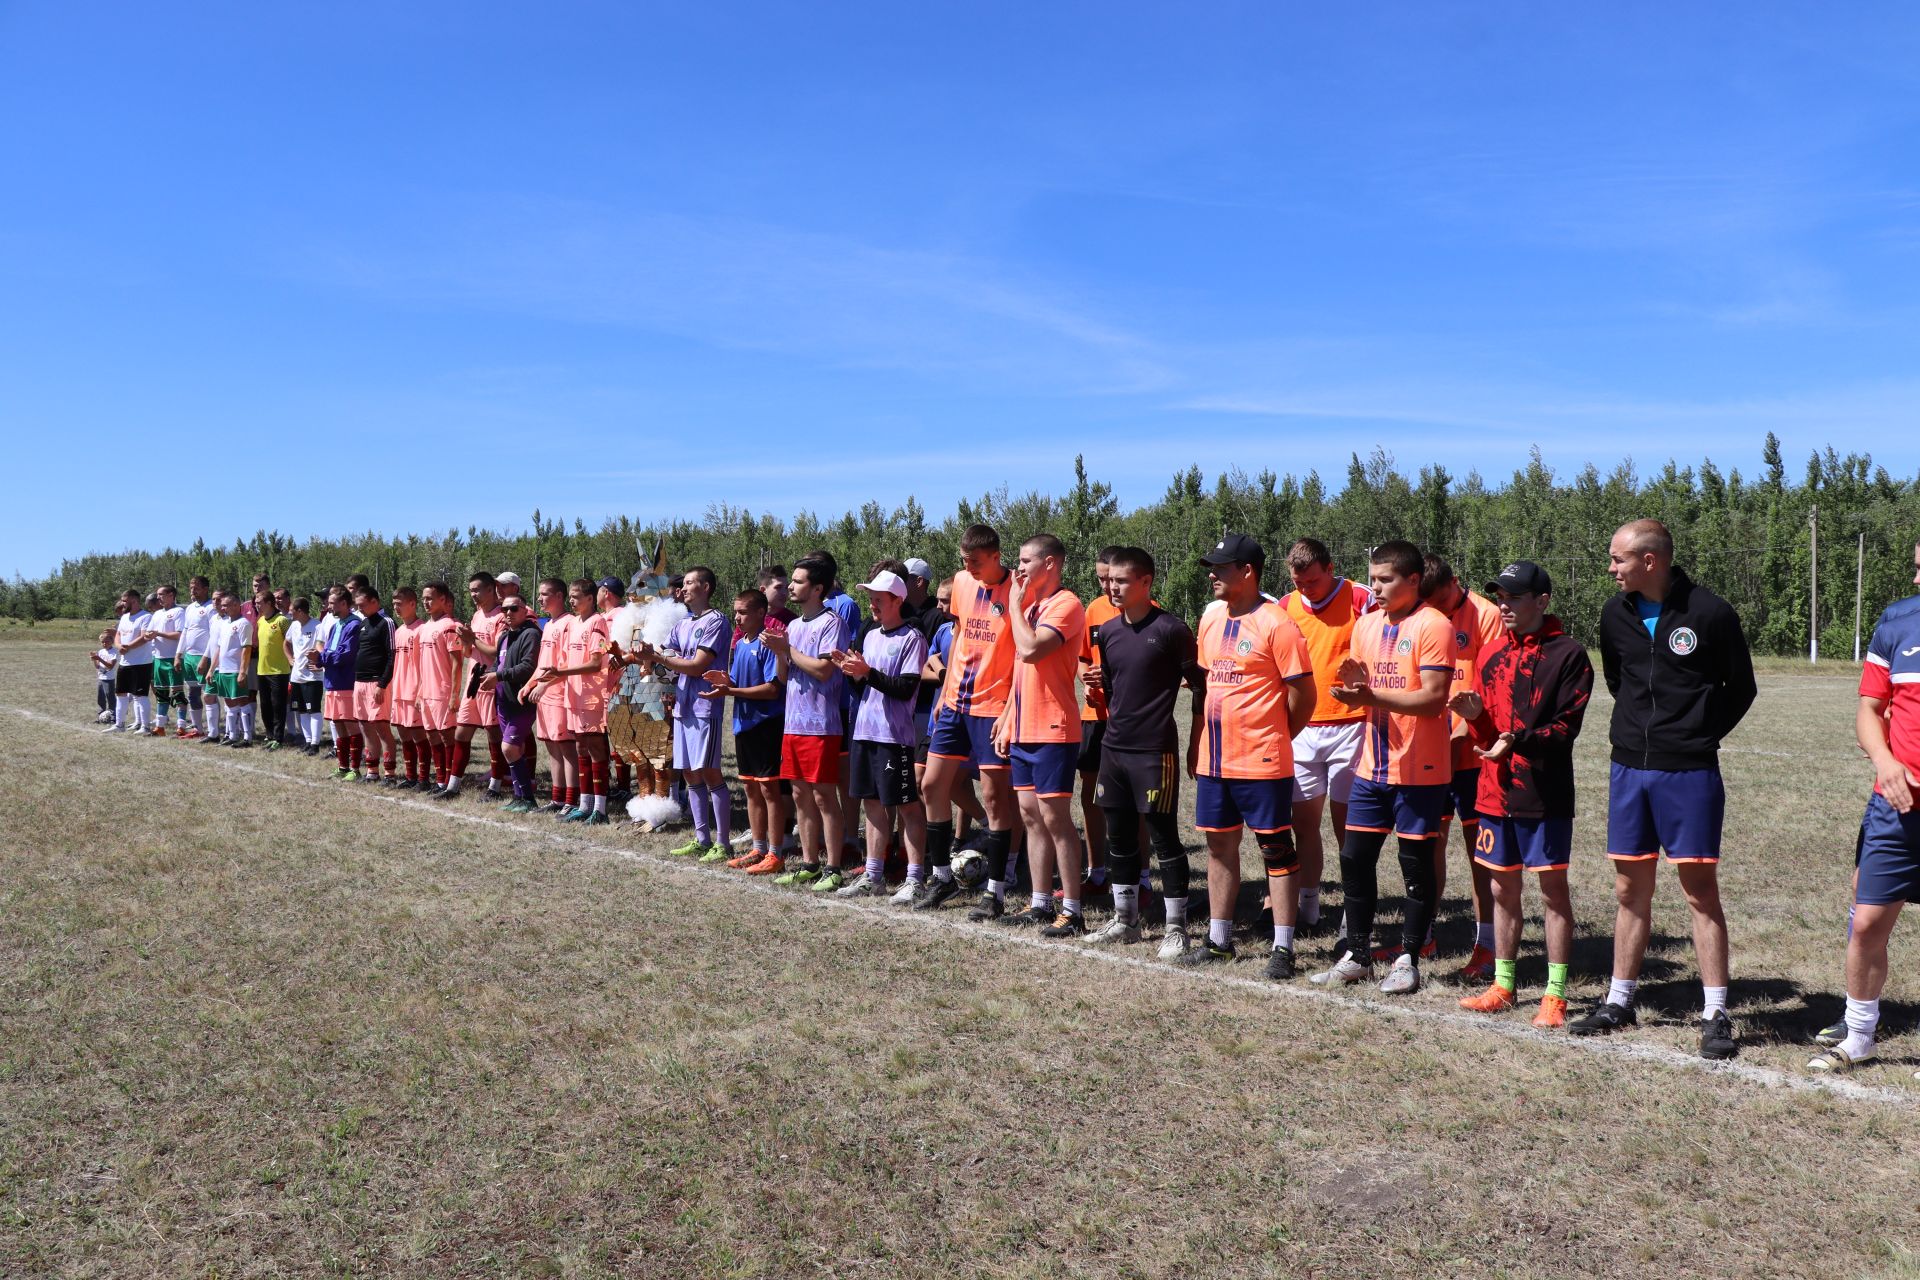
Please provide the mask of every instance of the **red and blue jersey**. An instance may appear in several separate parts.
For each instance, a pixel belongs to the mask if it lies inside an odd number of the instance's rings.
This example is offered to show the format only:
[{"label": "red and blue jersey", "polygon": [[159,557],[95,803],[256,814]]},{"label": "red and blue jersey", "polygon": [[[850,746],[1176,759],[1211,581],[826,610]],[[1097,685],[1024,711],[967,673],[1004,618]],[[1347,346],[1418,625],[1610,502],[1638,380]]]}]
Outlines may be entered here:
[{"label": "red and blue jersey", "polygon": [[1887,607],[1875,624],[1861,676],[1859,695],[1887,703],[1889,746],[1896,759],[1915,777],[1920,777],[1920,597],[1910,597]]}]

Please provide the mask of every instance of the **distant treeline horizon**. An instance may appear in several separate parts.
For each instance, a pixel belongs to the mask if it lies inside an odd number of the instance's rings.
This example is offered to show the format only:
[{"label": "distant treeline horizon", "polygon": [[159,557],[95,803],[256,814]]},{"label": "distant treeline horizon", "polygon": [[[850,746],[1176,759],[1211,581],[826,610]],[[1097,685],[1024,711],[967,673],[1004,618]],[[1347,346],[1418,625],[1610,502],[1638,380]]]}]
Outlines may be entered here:
[{"label": "distant treeline horizon", "polygon": [[1813,453],[1798,478],[1788,476],[1777,437],[1767,435],[1758,475],[1669,463],[1642,477],[1629,459],[1603,473],[1591,464],[1564,478],[1551,469],[1538,450],[1502,484],[1425,465],[1409,477],[1384,450],[1352,457],[1340,491],[1332,494],[1316,471],[1301,477],[1231,469],[1208,480],[1197,465],[1175,472],[1160,499],[1125,511],[1082,456],[1064,493],[989,491],[934,518],[909,494],[891,509],[876,500],[831,518],[806,511],[785,520],[719,499],[697,520],[617,516],[595,528],[535,509],[525,530],[449,529],[443,533],[292,538],[264,529],[231,545],[92,553],[69,560],[46,578],[0,583],[0,615],[20,620],[110,617],[119,592],[206,575],[216,586],[239,589],[259,570],[300,595],[362,572],[381,590],[438,579],[457,584],[477,570],[570,578],[633,574],[658,541],[672,570],[703,563],[715,570],[726,593],[751,585],[764,564],[787,566],[815,547],[833,552],[849,585],[881,558],[925,557],[941,577],[957,569],[959,532],[975,521],[996,526],[1009,552],[1033,532],[1052,531],[1068,548],[1067,584],[1084,596],[1093,590],[1093,558],[1105,544],[1139,544],[1159,560],[1156,596],[1167,608],[1193,617],[1210,597],[1197,557],[1227,530],[1250,533],[1268,550],[1267,590],[1286,591],[1285,551],[1297,537],[1314,536],[1332,548],[1337,572],[1365,579],[1368,548],[1401,537],[1448,558],[1463,582],[1477,587],[1512,559],[1537,560],[1555,579],[1554,609],[1574,636],[1591,640],[1599,606],[1615,589],[1606,572],[1606,543],[1618,525],[1641,516],[1662,519],[1674,533],[1677,563],[1735,605],[1757,653],[1806,653],[1817,532],[1820,649],[1826,657],[1852,655],[1857,579],[1862,632],[1888,603],[1913,593],[1911,551],[1920,532],[1920,481],[1894,477],[1864,454]]}]

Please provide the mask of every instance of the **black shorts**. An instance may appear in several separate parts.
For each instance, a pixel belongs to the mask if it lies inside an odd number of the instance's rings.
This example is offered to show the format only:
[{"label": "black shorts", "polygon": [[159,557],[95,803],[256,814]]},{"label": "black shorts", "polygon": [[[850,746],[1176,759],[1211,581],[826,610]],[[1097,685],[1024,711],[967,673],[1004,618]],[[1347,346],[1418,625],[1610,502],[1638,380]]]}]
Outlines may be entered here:
[{"label": "black shorts", "polygon": [[310,681],[292,682],[289,687],[290,707],[297,713],[318,713],[322,711],[324,697],[323,682],[316,680]]},{"label": "black shorts", "polygon": [[1098,774],[1101,766],[1102,750],[1107,725],[1105,720],[1082,721],[1080,748],[1077,763],[1077,771],[1081,774]]},{"label": "black shorts", "polygon": [[1107,750],[1103,753],[1096,784],[1096,802],[1100,808],[1146,814],[1155,813],[1170,814],[1176,811],[1182,770],[1175,752],[1162,753]]},{"label": "black shorts", "polygon": [[855,740],[850,753],[849,794],[854,799],[876,799],[889,808],[909,804],[919,799],[913,763],[913,748],[905,744],[894,744]]},{"label": "black shorts", "polygon": [[784,733],[782,720],[774,716],[735,735],[736,773],[742,781],[765,781],[779,778],[781,773],[781,756]]},{"label": "black shorts", "polygon": [[115,673],[115,692],[119,695],[142,697],[148,696],[151,692],[153,667],[152,663],[130,665],[124,664],[117,667]]}]

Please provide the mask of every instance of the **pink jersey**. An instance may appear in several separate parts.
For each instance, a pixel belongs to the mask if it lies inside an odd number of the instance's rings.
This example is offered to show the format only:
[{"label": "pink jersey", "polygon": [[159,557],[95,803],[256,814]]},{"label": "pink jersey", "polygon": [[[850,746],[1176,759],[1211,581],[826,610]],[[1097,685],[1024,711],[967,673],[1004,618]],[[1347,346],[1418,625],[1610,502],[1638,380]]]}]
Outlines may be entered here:
[{"label": "pink jersey", "polygon": [[[568,665],[567,652],[570,634],[578,620],[571,614],[549,620],[542,631],[537,670],[542,674]],[[567,680],[543,683],[540,693],[540,704],[565,707]]]},{"label": "pink jersey", "polygon": [[393,672],[390,684],[391,697],[398,703],[411,704],[418,699],[420,672],[419,654],[420,636],[424,623],[417,619],[408,623],[396,623],[393,628]]},{"label": "pink jersey", "polygon": [[[497,607],[491,611],[475,611],[468,624],[477,641],[496,647],[507,626],[507,621],[503,612]],[[465,647],[462,652],[465,658],[485,671],[494,671],[494,658],[481,656],[472,647]],[[462,682],[463,690],[470,677],[471,670],[470,666]]]},{"label": "pink jersey", "polygon": [[[606,655],[610,641],[608,622],[605,616],[594,614],[583,619],[576,617],[568,632],[564,648],[563,665],[569,668],[580,667]],[[566,679],[566,700],[570,711],[576,714],[586,714],[605,707],[608,688],[603,666],[602,672],[571,676]]]},{"label": "pink jersey", "polygon": [[452,705],[463,669],[464,647],[459,635],[460,624],[456,618],[450,617],[429,621],[421,626],[419,636],[419,669],[418,698],[423,703],[437,705]]}]

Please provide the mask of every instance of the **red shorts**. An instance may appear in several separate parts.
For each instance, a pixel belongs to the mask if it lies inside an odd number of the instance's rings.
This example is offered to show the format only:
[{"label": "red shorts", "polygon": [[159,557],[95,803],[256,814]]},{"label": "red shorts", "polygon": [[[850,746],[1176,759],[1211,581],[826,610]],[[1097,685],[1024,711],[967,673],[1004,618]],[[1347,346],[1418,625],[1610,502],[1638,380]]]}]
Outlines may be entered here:
[{"label": "red shorts", "polygon": [[326,719],[334,721],[350,721],[354,719],[353,694],[352,690],[326,690],[323,695],[323,714]]},{"label": "red shorts", "polygon": [[455,710],[445,699],[435,698],[422,700],[418,705],[418,723],[427,730],[437,732],[451,731],[455,725]]},{"label": "red shorts", "polygon": [[804,782],[817,785],[837,785],[840,777],[840,740],[838,736],[811,735],[787,733],[782,743],[780,777],[786,780]]},{"label": "red shorts", "polygon": [[393,695],[389,689],[389,718],[392,725],[398,728],[419,728],[422,724],[420,707],[417,701],[406,699]]},{"label": "red shorts", "polygon": [[535,731],[537,738],[551,742],[570,741],[576,736],[569,724],[567,709],[564,700],[556,694],[549,694],[541,697],[536,708]]},{"label": "red shorts", "polygon": [[389,718],[389,690],[372,681],[364,682],[356,681],[353,692],[353,719],[365,722],[386,722]]},{"label": "red shorts", "polygon": [[471,697],[463,699],[459,706],[456,721],[458,726],[491,727],[497,724],[496,694],[491,688],[477,693]]}]

